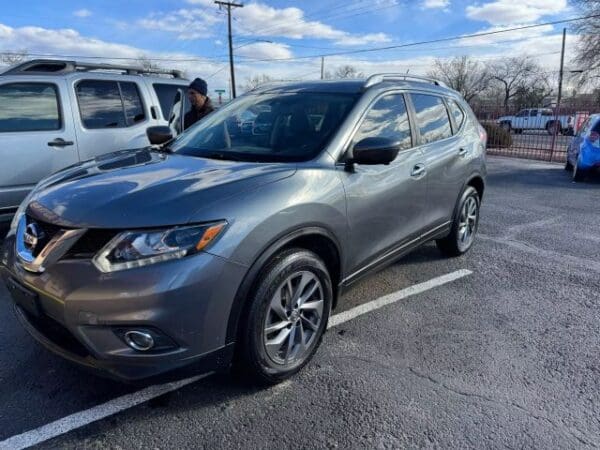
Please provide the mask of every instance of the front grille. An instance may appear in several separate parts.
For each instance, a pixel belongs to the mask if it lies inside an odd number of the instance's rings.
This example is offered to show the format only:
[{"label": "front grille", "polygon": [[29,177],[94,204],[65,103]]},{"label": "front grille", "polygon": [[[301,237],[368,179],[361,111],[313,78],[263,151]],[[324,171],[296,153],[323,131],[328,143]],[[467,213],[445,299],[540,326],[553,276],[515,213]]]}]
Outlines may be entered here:
[{"label": "front grille", "polygon": [[62,228],[56,225],[46,222],[27,216],[27,225],[34,223],[43,233],[43,237],[38,244],[32,249],[31,253],[33,257],[37,257],[47,244]]},{"label": "front grille", "polygon": [[90,229],[76,242],[66,254],[64,258],[79,259],[92,257],[99,251],[115,236],[117,232],[113,230]]}]

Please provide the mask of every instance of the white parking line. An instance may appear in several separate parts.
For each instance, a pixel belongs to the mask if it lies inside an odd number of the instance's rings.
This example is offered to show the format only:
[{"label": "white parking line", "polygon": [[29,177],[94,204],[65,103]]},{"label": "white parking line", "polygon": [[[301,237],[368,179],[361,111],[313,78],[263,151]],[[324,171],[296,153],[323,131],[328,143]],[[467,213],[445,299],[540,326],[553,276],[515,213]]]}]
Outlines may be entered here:
[{"label": "white parking line", "polygon": [[[18,450],[33,446],[94,422],[105,418],[186,386],[210,375],[210,373],[188,378],[174,382],[151,386],[142,390],[116,398],[86,410],[75,413],[40,427],[9,438],[0,442],[0,450]],[[328,328],[334,327],[362,315],[409,297],[451,282],[471,274],[470,270],[463,269],[420,283],[381,297],[330,317]]]}]

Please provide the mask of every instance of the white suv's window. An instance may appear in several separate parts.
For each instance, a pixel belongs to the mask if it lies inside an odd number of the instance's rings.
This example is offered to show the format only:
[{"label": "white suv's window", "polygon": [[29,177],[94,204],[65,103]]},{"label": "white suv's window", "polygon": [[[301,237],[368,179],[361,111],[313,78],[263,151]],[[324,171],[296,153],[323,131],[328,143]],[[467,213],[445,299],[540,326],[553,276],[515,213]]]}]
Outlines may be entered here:
[{"label": "white suv's window", "polygon": [[76,92],[82,121],[85,127],[91,129],[114,128],[128,127],[144,121],[146,117],[142,101],[136,84],[131,82],[121,82],[101,80],[83,80],[76,85]]},{"label": "white suv's window", "polygon": [[0,132],[16,132],[57,130],[61,128],[61,120],[58,99],[58,92],[55,85],[46,83],[11,83],[0,86]]},{"label": "white suv's window", "polygon": [[424,94],[410,94],[415,109],[417,126],[420,131],[421,141],[421,145],[451,137],[452,133],[448,113],[441,97]]}]

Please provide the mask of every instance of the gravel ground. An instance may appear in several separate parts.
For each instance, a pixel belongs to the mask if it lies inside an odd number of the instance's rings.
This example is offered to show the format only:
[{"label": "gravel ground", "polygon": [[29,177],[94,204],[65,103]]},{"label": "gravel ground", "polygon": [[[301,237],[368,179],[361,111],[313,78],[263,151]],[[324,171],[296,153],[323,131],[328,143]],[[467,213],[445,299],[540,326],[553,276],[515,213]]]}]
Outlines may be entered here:
[{"label": "gravel ground", "polygon": [[[600,446],[600,224],[600,181],[574,185],[560,165],[490,157],[488,186],[483,205],[479,239],[469,255],[455,259],[443,259],[431,243],[357,285],[340,301],[342,310],[457,269],[471,269],[473,275],[406,299],[331,329],[312,363],[294,379],[266,390],[244,386],[225,375],[214,375],[175,392],[42,444],[43,448],[355,448],[583,448]],[[8,305],[6,289],[0,290],[0,432],[1,440],[129,392],[133,388],[94,377],[45,352],[16,323]]]}]

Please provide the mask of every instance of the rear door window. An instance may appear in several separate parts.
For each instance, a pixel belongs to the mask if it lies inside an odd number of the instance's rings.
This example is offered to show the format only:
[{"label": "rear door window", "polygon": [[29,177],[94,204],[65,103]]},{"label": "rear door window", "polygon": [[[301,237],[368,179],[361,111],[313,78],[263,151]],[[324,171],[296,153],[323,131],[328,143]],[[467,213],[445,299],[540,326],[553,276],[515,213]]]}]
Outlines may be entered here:
[{"label": "rear door window", "polygon": [[451,127],[448,112],[441,97],[425,94],[410,94],[416,114],[416,125],[419,130],[421,138],[421,144],[426,144],[447,138],[452,136]]},{"label": "rear door window", "polygon": [[55,85],[47,83],[11,83],[0,86],[0,132],[51,131],[61,129],[61,120],[58,97],[58,90]]},{"label": "rear door window", "polygon": [[455,128],[454,132],[458,131],[461,127],[465,119],[465,114],[461,107],[457,103],[456,101],[452,100],[448,100],[447,102],[449,109],[451,115],[453,116]]},{"label": "rear door window", "polygon": [[383,97],[376,101],[365,117],[353,139],[354,144],[365,138],[370,137],[384,137],[400,142],[400,149],[406,149],[412,147],[412,139],[409,120],[406,106],[403,94],[391,94]]},{"label": "rear door window", "polygon": [[121,82],[102,80],[83,80],[76,85],[76,92],[82,121],[85,127],[89,129],[120,128],[134,125],[145,120],[146,116],[140,94],[136,84],[131,82]]}]

